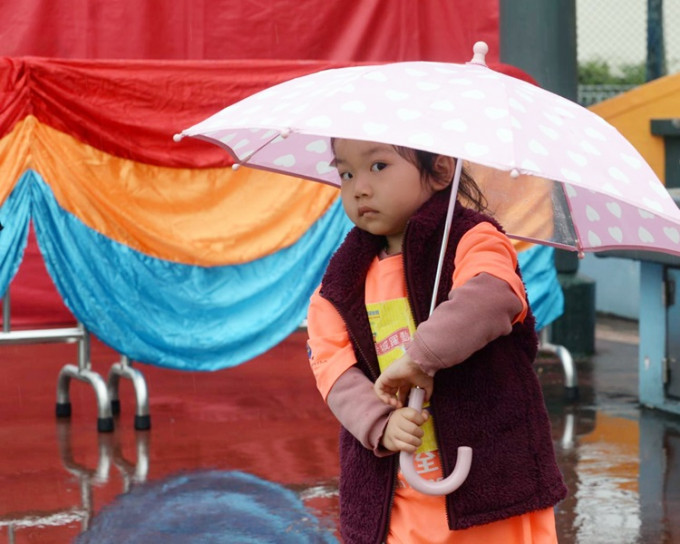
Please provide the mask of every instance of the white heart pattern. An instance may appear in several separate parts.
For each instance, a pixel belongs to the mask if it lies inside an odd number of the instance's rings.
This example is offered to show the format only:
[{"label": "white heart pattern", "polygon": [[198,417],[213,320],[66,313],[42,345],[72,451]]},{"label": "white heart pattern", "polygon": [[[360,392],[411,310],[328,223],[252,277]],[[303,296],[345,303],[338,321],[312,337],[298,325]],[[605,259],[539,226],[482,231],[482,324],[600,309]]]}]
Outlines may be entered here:
[{"label": "white heart pattern", "polygon": [[643,227],[639,227],[638,232],[638,236],[640,240],[644,243],[653,243],[655,240],[653,236],[648,230]]},{"label": "white heart pattern", "polygon": [[452,111],[456,109],[455,105],[451,102],[447,100],[438,100],[430,103],[430,108],[439,111]]},{"label": "white heart pattern", "polygon": [[293,154],[286,154],[275,159],[273,162],[276,166],[287,167],[291,167],[296,164],[296,160]]},{"label": "white heart pattern", "polygon": [[586,215],[589,221],[593,222],[598,221],[600,220],[600,216],[598,212],[593,208],[589,205],[587,206],[586,207]]},{"label": "white heart pattern", "polygon": [[422,114],[419,110],[408,109],[402,108],[397,111],[397,115],[401,120],[408,121],[420,118]]},{"label": "white heart pattern", "polygon": [[[584,247],[598,248],[622,245],[680,253],[680,215],[665,187],[639,153],[609,123],[588,111],[535,86],[514,82],[497,73],[478,66],[408,62],[334,69],[303,76],[235,104],[190,130],[197,134],[221,141],[241,162],[336,184],[337,173],[330,163],[329,136],[393,143],[459,157],[496,170],[544,177],[561,190]],[[523,240],[520,227],[514,234]],[[272,128],[285,135],[278,138]]]},{"label": "white heart pattern", "polygon": [[602,245],[601,239],[599,237],[596,233],[590,230],[588,232],[588,241],[591,247],[598,247]]},{"label": "white heart pattern", "polygon": [[664,227],[663,230],[664,234],[673,242],[676,244],[680,243],[680,231],[677,229],[673,227]]},{"label": "white heart pattern", "polygon": [[533,152],[539,155],[547,156],[548,152],[545,146],[533,138],[529,143],[529,149]]},{"label": "white heart pattern", "polygon": [[609,227],[608,230],[609,233],[612,237],[615,240],[619,243],[621,243],[623,239],[623,234],[622,230],[618,227]]},{"label": "white heart pattern", "polygon": [[611,214],[620,219],[622,215],[622,212],[621,208],[619,204],[615,202],[608,202],[606,205],[607,209],[609,210]]},{"label": "white heart pattern", "polygon": [[409,94],[407,93],[394,90],[389,90],[385,92],[385,96],[389,99],[395,101],[400,101],[405,100],[409,98]]},{"label": "white heart pattern", "polygon": [[505,128],[501,128],[496,131],[496,134],[498,138],[498,139],[505,143],[511,143],[513,140],[513,132],[510,130]]},{"label": "white heart pattern", "polygon": [[327,144],[325,140],[315,140],[307,145],[305,148],[308,151],[320,154],[326,152],[328,148]]},{"label": "white heart pattern", "polygon": [[497,120],[506,117],[509,113],[507,109],[490,107],[484,109],[485,115],[489,118],[493,120]]},{"label": "white heart pattern", "polygon": [[459,119],[452,119],[443,123],[442,126],[445,130],[452,130],[458,132],[463,132],[467,131],[467,124],[463,121]]},{"label": "white heart pattern", "polygon": [[328,174],[329,173],[336,169],[332,166],[326,161],[321,161],[316,163],[316,172],[320,175]]}]

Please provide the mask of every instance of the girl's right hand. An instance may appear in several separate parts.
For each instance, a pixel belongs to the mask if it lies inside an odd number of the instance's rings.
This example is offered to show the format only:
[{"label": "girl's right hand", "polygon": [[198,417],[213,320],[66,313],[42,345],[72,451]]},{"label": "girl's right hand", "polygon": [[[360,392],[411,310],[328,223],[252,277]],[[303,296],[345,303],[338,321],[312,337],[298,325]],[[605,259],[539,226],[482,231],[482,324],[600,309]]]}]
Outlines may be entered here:
[{"label": "girl's right hand", "polygon": [[374,390],[379,398],[384,402],[396,408],[400,408],[405,405],[404,398],[412,387],[416,386],[425,390],[425,401],[429,400],[433,389],[433,378],[424,372],[418,364],[409,357],[408,353],[406,353],[395,361],[385,370],[379,376],[374,385]]},{"label": "girl's right hand", "polygon": [[414,453],[421,444],[424,433],[420,426],[427,420],[429,416],[428,412],[424,410],[420,413],[411,408],[406,407],[395,410],[390,416],[381,441],[382,446],[389,451],[396,452],[404,451],[408,453]]}]

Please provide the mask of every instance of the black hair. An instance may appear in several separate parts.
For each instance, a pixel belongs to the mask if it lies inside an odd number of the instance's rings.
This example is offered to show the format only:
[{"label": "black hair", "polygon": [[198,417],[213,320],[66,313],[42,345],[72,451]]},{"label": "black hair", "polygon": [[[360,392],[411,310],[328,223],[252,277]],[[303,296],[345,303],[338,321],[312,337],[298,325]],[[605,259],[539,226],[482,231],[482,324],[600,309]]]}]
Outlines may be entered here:
[{"label": "black hair", "polygon": [[[418,168],[422,179],[429,177],[445,182],[451,182],[451,179],[443,179],[442,173],[436,169],[435,165],[438,154],[422,150],[401,146],[394,145],[395,149],[402,157],[411,162]],[[481,190],[476,182],[463,166],[460,178],[458,190],[458,195],[463,197],[466,205],[478,211],[482,212],[487,209],[487,202]]]},{"label": "black hair", "polygon": [[[422,180],[431,177],[440,181],[450,182],[453,180],[447,179],[443,179],[442,173],[435,168],[435,164],[436,160],[439,155],[431,152],[398,145],[393,145],[398,154],[415,165],[419,171]],[[487,202],[481,190],[472,176],[471,176],[463,166],[459,182],[458,193],[458,197],[462,196],[466,206],[475,209],[476,211],[483,212],[487,210]],[[330,138],[331,147],[334,152],[336,137]]]}]

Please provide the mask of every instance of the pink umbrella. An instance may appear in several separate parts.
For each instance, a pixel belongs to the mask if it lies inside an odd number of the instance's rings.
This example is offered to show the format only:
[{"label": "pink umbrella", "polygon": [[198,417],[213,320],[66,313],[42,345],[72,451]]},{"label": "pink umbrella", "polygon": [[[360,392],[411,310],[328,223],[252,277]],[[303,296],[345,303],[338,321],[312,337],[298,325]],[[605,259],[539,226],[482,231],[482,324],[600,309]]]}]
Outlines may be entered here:
[{"label": "pink umbrella", "polygon": [[[200,138],[224,147],[237,163],[339,186],[338,172],[332,166],[331,138],[366,140],[417,148],[462,159],[481,186],[493,214],[511,237],[579,252],[624,249],[658,251],[680,255],[680,210],[642,156],[617,130],[594,113],[562,97],[488,68],[483,60],[488,46],[478,41],[471,63],[408,62],[332,69],[293,79],[248,97],[175,136]],[[431,493],[449,493],[465,480],[471,452],[459,450],[459,464],[450,477],[453,489],[442,485]],[[452,205],[460,172],[459,167],[453,180]],[[416,489],[426,487],[408,480]],[[433,292],[438,291],[439,271]]]}]

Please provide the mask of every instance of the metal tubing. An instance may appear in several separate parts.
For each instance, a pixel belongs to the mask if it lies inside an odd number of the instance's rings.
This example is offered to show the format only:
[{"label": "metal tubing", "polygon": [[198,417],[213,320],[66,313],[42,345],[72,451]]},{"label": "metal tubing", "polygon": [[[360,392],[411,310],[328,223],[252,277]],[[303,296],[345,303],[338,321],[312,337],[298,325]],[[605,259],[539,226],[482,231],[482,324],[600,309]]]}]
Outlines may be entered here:
[{"label": "metal tubing", "polygon": [[565,377],[565,388],[574,391],[578,389],[578,383],[575,366],[571,355],[568,349],[561,345],[551,344],[547,339],[547,330],[543,329],[540,334],[541,340],[539,348],[542,351],[554,354],[558,357],[562,365]]},{"label": "metal tubing", "polygon": [[[97,399],[98,409],[98,430],[102,432],[113,430],[112,408],[109,396],[109,388],[101,376],[91,370],[91,363],[90,336],[83,324],[79,322],[77,327],[49,329],[41,329],[10,331],[10,302],[8,289],[2,301],[3,329],[0,333],[0,344],[19,344],[65,342],[78,342],[78,366],[66,365],[60,371],[57,383],[57,404],[56,409],[57,417],[70,417],[71,409],[69,393],[70,381],[74,378],[89,384],[93,387]],[[136,390],[143,400],[142,409],[145,409],[148,417],[148,402],[145,384],[139,385],[139,377],[131,376]]]},{"label": "metal tubing", "polygon": [[109,372],[108,379],[108,389],[110,400],[115,401],[119,399],[119,381],[120,377],[128,379],[132,382],[136,397],[136,411],[135,415],[141,417],[149,415],[148,393],[145,379],[142,373],[132,367],[128,357],[123,355],[120,363],[113,364]]},{"label": "metal tubing", "polygon": [[0,344],[15,344],[38,343],[61,342],[75,342],[81,340],[84,335],[84,330],[78,327],[68,328],[44,329],[12,331],[4,332],[4,325],[3,332],[0,333]]},{"label": "metal tubing", "polygon": [[120,472],[123,480],[123,489],[126,494],[129,491],[132,485],[146,481],[148,475],[149,465],[148,443],[149,437],[149,433],[136,433],[135,436],[137,459],[135,465],[124,458],[120,447],[115,447],[113,451],[113,462]]},{"label": "metal tubing", "polygon": [[88,331],[84,327],[80,322],[78,326],[82,333],[82,337],[78,344],[78,365],[80,370],[91,370],[91,361],[90,338]]},{"label": "metal tubing", "polygon": [[149,469],[148,433],[136,433],[136,444],[137,462],[135,466],[135,471],[133,477],[133,482],[138,483],[146,481],[148,475]]},{"label": "metal tubing", "polygon": [[573,388],[577,387],[577,383],[575,367],[570,353],[564,346],[549,344],[541,344],[541,350],[555,354],[561,361],[565,376],[565,387]]},{"label": "metal tubing", "polygon": [[57,405],[65,405],[70,403],[70,398],[69,394],[71,378],[78,374],[78,366],[67,364],[59,372],[57,383]]},{"label": "metal tubing", "polygon": [[9,285],[3,298],[3,306],[2,310],[3,320],[3,332],[9,332],[10,330],[11,309],[10,304],[10,292]]},{"label": "metal tubing", "polygon": [[102,377],[98,374],[86,368],[82,369],[73,365],[65,365],[60,372],[58,379],[57,396],[57,404],[69,403],[69,385],[72,378],[88,383],[93,387],[97,399],[98,411],[98,417],[101,419],[108,419],[112,417],[111,406],[109,399],[107,386]]}]

